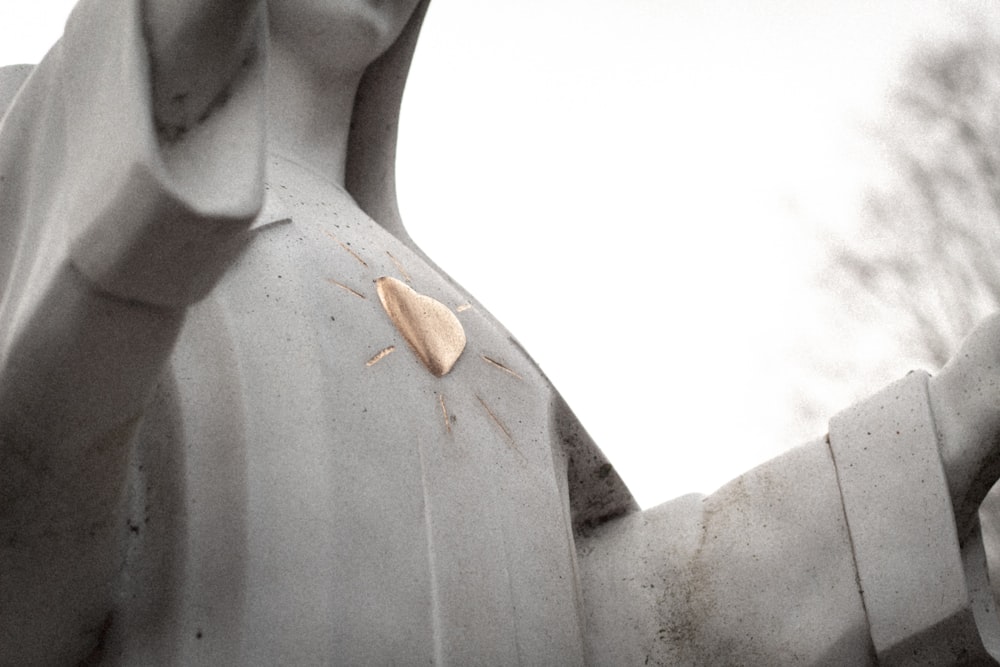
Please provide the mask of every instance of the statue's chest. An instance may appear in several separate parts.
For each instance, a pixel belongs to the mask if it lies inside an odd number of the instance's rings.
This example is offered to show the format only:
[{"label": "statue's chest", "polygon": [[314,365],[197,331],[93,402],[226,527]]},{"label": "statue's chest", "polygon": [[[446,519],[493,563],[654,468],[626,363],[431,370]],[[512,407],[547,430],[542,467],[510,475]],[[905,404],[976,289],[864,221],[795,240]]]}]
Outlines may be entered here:
[{"label": "statue's chest", "polygon": [[[573,557],[562,460],[553,450],[550,388],[526,355],[474,302],[399,242],[343,200],[289,194],[259,222],[250,245],[210,299],[193,310],[173,362],[180,417],[175,438],[184,446],[183,481],[186,549],[185,603],[180,615],[191,637],[202,631],[192,650],[205,651],[206,625],[241,635],[212,656],[259,663],[337,656],[340,662],[422,662],[428,659],[506,664],[545,656],[577,654],[580,642]],[[391,277],[397,303],[387,309],[377,281]],[[236,567],[238,584],[220,584],[216,574]],[[429,357],[446,357],[451,369],[444,375]],[[450,337],[453,343],[433,351],[436,336]],[[458,331],[466,341],[458,354],[453,339]],[[218,611],[235,605],[236,615]]]},{"label": "statue's chest", "polygon": [[497,465],[517,477],[541,475],[551,482],[554,467],[550,418],[551,389],[536,367],[507,333],[467,295],[409,249],[360,212],[342,192],[327,192],[330,198],[284,196],[281,207],[261,220],[247,249],[220,286],[215,303],[224,312],[247,401],[256,405],[249,414],[255,433],[267,433],[270,441],[287,440],[281,435],[300,432],[299,441],[312,441],[311,430],[318,429],[325,449],[348,459],[370,461],[383,472],[392,462],[380,458],[382,451],[393,462],[420,448],[424,475],[439,455],[448,465],[450,478],[488,474],[499,483]]}]

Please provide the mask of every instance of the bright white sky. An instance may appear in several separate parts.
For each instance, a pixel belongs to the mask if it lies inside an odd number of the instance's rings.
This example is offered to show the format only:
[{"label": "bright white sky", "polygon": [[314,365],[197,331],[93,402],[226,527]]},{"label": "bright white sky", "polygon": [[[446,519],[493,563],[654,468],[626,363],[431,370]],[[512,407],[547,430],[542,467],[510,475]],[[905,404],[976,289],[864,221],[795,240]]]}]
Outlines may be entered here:
[{"label": "bright white sky", "polygon": [[[732,0],[433,0],[404,102],[398,175],[403,216],[417,242],[496,314],[533,354],[646,507],[690,491],[711,491],[729,478],[825,429],[825,419],[801,419],[795,407],[805,397],[831,412],[893,377],[823,378],[817,366],[839,377],[845,367],[901,353],[882,343],[859,345],[861,324],[831,316],[812,282],[825,237],[853,224],[859,188],[869,168],[859,126],[876,115],[894,68],[914,41],[955,27],[936,0]],[[0,63],[35,62],[58,36],[71,4],[70,0],[33,0],[0,6]],[[902,355],[891,373],[903,374],[911,362]],[[976,12],[1000,13],[984,0],[975,4]]]}]

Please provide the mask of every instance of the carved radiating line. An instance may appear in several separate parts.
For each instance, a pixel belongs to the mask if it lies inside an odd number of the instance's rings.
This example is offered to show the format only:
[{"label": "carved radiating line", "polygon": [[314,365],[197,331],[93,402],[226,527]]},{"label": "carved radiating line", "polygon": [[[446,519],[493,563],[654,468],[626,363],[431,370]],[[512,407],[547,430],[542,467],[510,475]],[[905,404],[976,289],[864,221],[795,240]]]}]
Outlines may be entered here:
[{"label": "carved radiating line", "polygon": [[368,299],[365,295],[351,288],[332,279],[327,279],[327,281],[336,286],[358,297],[364,299]]},{"label": "carved radiating line", "polygon": [[392,255],[392,253],[387,250],[386,253],[398,270],[403,277],[406,282],[413,282],[409,274],[399,260]]},{"label": "carved radiating line", "polygon": [[449,436],[452,432],[450,419],[443,394],[439,394],[439,400],[445,423],[447,432],[448,432]]},{"label": "carved radiating line", "polygon": [[387,356],[395,351],[395,346],[390,346],[383,349],[366,362],[366,367],[370,367],[374,365]]},{"label": "carved radiating line", "polygon": [[523,459],[527,462],[526,458],[516,445],[511,433],[498,417],[489,407],[482,398],[476,395],[476,398],[492,420],[501,430],[506,437],[508,443],[515,452]]},{"label": "carved radiating line", "polygon": [[484,354],[481,354],[481,358],[486,362],[491,365],[509,374],[518,379],[524,379],[518,373],[509,368],[497,361],[489,357]]},{"label": "carved radiating line", "polygon": [[495,414],[488,406],[482,398],[477,395],[476,397],[489,416],[503,432],[507,439],[512,441],[512,436],[510,432],[504,424],[499,419]]},{"label": "carved radiating line", "polygon": [[461,313],[466,311],[472,308],[472,305],[468,303],[461,305],[456,308],[456,312]]},{"label": "carved radiating line", "polygon": [[368,264],[356,253],[347,245],[338,239],[335,235],[328,231],[324,230],[327,235],[335,241],[346,251],[355,259],[365,267],[368,268]]}]

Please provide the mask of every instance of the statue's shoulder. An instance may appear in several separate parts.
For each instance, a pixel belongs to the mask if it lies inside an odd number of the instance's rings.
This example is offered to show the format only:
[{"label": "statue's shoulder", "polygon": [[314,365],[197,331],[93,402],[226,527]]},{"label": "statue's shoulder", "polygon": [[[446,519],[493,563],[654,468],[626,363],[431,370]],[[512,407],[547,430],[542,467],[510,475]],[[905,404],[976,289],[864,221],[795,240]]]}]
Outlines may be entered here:
[{"label": "statue's shoulder", "polygon": [[0,118],[4,115],[16,95],[35,67],[34,65],[23,64],[0,67]]}]

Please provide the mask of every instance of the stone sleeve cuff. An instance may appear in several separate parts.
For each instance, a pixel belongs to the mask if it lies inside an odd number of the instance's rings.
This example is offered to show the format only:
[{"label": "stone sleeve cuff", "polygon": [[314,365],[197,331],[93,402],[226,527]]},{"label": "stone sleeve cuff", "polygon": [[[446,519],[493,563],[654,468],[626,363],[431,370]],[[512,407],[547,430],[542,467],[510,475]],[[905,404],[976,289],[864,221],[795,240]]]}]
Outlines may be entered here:
[{"label": "stone sleeve cuff", "polygon": [[915,372],[868,399],[836,415],[830,422],[829,442],[836,469],[871,636],[880,663],[914,665],[980,664],[989,660],[977,630],[945,475],[940,461],[937,438],[928,398],[928,374]]},{"label": "stone sleeve cuff", "polygon": [[65,226],[70,261],[100,290],[118,297],[166,307],[186,306],[206,295],[241,247],[243,232],[259,211],[263,197],[264,131],[263,56],[256,59],[231,86],[229,100],[168,151],[160,146],[153,120],[148,51],[143,34],[139,0],[108,2],[81,0],[69,18],[63,38],[38,68],[56,78],[60,105],[42,120],[47,130],[62,135],[60,155],[46,155],[43,159],[62,161],[60,197],[46,217]]}]

